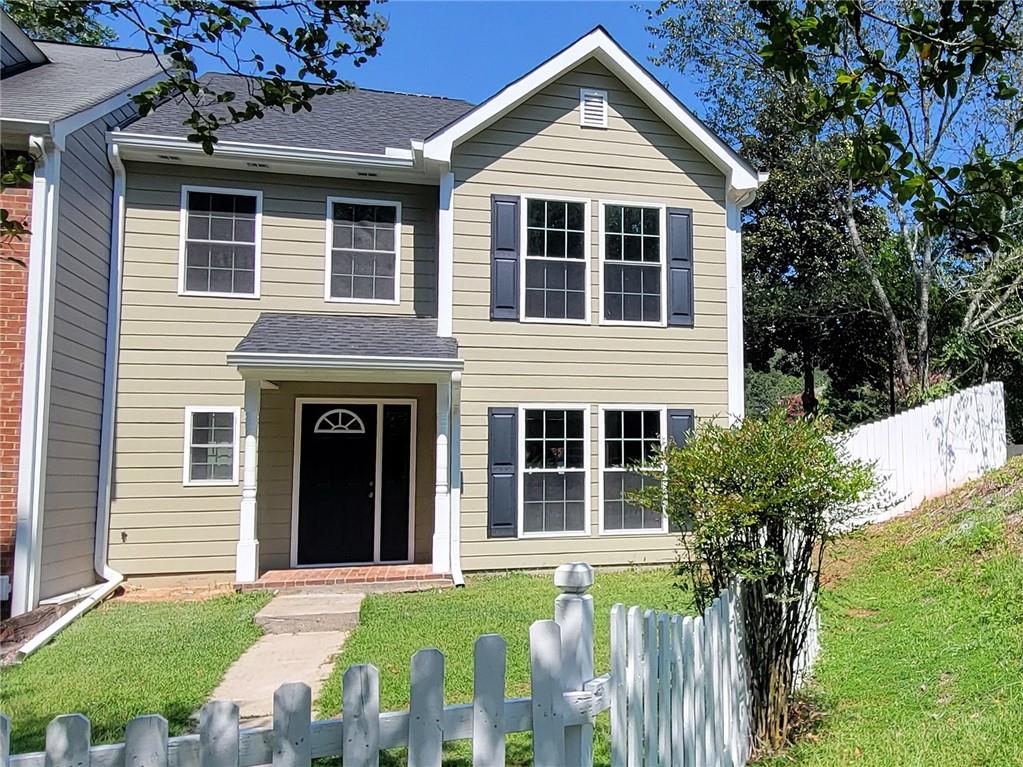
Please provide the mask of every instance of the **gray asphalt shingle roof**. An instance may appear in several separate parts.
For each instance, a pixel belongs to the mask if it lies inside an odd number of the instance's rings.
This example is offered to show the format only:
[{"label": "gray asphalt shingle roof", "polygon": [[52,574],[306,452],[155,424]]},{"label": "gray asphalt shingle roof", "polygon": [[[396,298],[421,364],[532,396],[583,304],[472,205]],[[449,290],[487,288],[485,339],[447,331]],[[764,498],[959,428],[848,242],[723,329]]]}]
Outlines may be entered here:
[{"label": "gray asphalt shingle roof", "polygon": [[457,359],[457,343],[453,337],[437,337],[437,320],[432,318],[268,313],[262,313],[234,350],[235,354],[325,355],[371,357],[393,357],[427,359]]},{"label": "gray asphalt shingle roof", "polygon": [[[217,137],[222,141],[246,142],[283,146],[295,145],[317,149],[355,152],[382,153],[387,147],[409,149],[411,140],[422,140],[470,110],[474,105],[464,101],[440,97],[358,89],[349,91],[318,96],[313,99],[311,112],[294,113],[267,109],[263,118],[220,129]],[[183,99],[171,99],[146,116],[124,127],[124,132],[185,138],[189,132],[183,124],[192,109]],[[244,77],[222,74],[208,74],[200,78],[220,90],[233,90],[237,95],[236,102],[243,100],[250,86]],[[213,104],[205,108],[212,112],[227,114],[226,106]]]},{"label": "gray asphalt shingle roof", "polygon": [[11,119],[51,121],[66,117],[98,104],[148,79],[162,70],[157,59],[152,53],[134,50],[85,46],[46,42],[35,42],[50,61],[9,75],[0,82],[0,117]]}]

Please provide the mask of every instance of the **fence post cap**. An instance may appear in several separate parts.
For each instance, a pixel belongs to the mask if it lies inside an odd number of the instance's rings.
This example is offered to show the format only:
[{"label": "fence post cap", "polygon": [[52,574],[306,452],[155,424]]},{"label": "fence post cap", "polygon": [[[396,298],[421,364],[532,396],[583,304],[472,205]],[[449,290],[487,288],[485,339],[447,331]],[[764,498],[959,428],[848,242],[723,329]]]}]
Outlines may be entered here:
[{"label": "fence post cap", "polygon": [[593,569],[589,564],[582,562],[568,563],[560,566],[555,570],[554,583],[563,593],[583,593],[591,587],[594,581],[594,574]]}]

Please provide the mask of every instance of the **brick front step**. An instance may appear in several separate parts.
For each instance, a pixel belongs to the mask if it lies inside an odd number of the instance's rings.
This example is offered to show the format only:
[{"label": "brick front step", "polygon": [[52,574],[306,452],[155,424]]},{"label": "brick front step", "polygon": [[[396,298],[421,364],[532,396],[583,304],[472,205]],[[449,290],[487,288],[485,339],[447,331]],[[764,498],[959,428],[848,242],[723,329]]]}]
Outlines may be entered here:
[{"label": "brick front step", "polygon": [[345,587],[352,590],[377,590],[392,587],[396,590],[414,590],[440,587],[451,583],[450,575],[433,573],[432,566],[428,565],[381,565],[329,568],[302,568],[267,571],[254,582],[234,584],[241,591],[262,590],[297,590],[312,587]]}]

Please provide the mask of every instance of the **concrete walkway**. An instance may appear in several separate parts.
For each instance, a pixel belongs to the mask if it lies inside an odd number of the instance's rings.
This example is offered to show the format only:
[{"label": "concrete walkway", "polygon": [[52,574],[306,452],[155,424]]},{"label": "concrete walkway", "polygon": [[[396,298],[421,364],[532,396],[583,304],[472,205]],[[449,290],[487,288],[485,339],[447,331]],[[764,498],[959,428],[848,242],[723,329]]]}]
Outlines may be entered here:
[{"label": "concrete walkway", "polygon": [[298,593],[276,595],[255,617],[255,621],[266,633],[251,646],[227,671],[224,678],[211,695],[211,699],[232,700],[238,704],[241,717],[247,726],[259,726],[271,722],[273,695],[278,686],[287,682],[300,681],[310,686],[314,702],[332,667],[332,662],[351,630],[357,625],[359,612],[364,593]]}]

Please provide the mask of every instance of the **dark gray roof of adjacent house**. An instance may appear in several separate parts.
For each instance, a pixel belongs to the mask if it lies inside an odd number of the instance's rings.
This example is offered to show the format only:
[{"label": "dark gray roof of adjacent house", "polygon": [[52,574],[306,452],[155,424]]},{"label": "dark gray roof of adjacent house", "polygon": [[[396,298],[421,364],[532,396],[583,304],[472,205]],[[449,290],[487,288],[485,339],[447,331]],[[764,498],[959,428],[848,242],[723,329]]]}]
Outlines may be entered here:
[{"label": "dark gray roof of adjacent house", "polygon": [[23,69],[3,78],[0,88],[0,117],[10,119],[49,121],[58,120],[89,108],[123,92],[161,72],[158,58],[148,51],[88,46],[36,41],[36,45],[50,61]]},{"label": "dark gray roof of adjacent house", "polygon": [[262,313],[234,350],[234,354],[306,355],[409,358],[422,359],[457,359],[457,343],[453,337],[437,337],[437,320],[432,318],[305,314]]},{"label": "dark gray roof of adjacent house", "polygon": [[[264,118],[218,129],[218,140],[327,150],[381,154],[387,147],[409,149],[411,140],[422,140],[473,108],[468,102],[440,97],[371,90],[355,89],[348,91],[317,96],[312,100],[312,111],[290,112],[266,110]],[[185,138],[189,132],[182,123],[192,109],[183,99],[171,99],[146,116],[124,127],[124,132]],[[236,93],[235,107],[239,107],[251,87],[249,81],[237,75],[209,74],[199,78],[219,90],[230,90]],[[211,104],[203,109],[227,115],[226,105]]]}]

